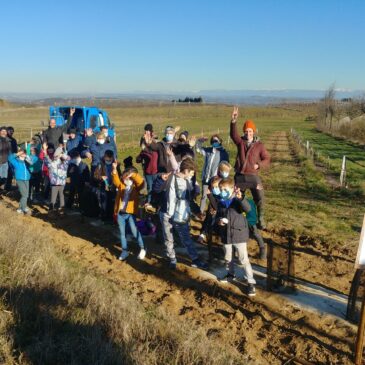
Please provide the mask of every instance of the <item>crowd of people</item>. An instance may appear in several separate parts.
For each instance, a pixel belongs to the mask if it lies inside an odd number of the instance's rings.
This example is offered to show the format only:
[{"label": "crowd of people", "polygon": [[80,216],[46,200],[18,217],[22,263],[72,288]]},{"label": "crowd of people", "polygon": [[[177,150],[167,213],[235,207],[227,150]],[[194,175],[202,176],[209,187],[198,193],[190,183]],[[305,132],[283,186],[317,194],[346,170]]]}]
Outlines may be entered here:
[{"label": "crowd of people", "polygon": [[[237,129],[238,109],[236,106],[231,115],[230,136],[237,148],[234,168],[230,163],[229,155],[223,145],[222,138],[216,134],[211,136],[207,145],[208,138],[197,139],[186,131],[180,132],[180,127],[166,126],[163,138],[159,139],[150,123],[146,124],[140,140],[140,152],[135,159],[136,164],[141,164],[143,175],[138,172],[132,156],[125,158],[122,165],[118,162],[117,149],[114,136],[110,136],[106,127],[95,133],[89,128],[82,137],[77,130],[69,129],[69,123],[57,128],[55,119],[50,120],[48,129],[44,131],[40,139],[35,138],[19,147],[12,127],[0,127],[0,194],[13,189],[12,182],[14,178],[20,195],[18,214],[31,214],[31,206],[42,203],[47,204],[49,214],[63,216],[68,210],[79,209],[85,216],[98,217],[106,224],[118,224],[122,249],[119,259],[124,262],[129,256],[127,235],[132,234],[139,246],[138,258],[144,260],[147,250],[143,235],[155,233],[156,241],[164,243],[170,269],[176,269],[177,259],[175,248],[177,238],[185,248],[193,266],[205,270],[209,265],[198,255],[197,244],[209,240],[212,235],[217,235],[223,245],[226,274],[220,281],[225,282],[235,280],[235,253],[245,272],[250,296],[255,296],[255,281],[247,250],[247,244],[250,234],[259,244],[261,260],[266,258],[265,245],[259,229],[265,229],[264,208],[264,189],[258,173],[270,165],[270,156],[256,134],[256,127],[253,121],[247,119],[243,126],[243,135]],[[196,242],[190,234],[190,221],[192,217],[202,222],[201,232]],[[201,176],[197,176],[196,153],[202,154],[204,161]],[[140,217],[141,206],[150,215],[147,220]],[[246,196],[247,189],[251,191],[253,200]],[[140,194],[145,188],[147,195]],[[67,141],[63,139],[67,132]],[[230,177],[234,169],[234,178]]]}]

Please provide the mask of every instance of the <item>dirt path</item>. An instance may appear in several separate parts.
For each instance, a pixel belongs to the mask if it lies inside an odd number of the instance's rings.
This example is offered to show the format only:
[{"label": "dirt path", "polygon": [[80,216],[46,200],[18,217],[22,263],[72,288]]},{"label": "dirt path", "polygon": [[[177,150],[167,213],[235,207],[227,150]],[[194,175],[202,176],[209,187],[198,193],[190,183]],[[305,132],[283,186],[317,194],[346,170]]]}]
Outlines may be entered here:
[{"label": "dirt path", "polygon": [[[350,364],[356,329],[345,321],[329,315],[316,315],[298,306],[277,294],[258,288],[256,298],[250,299],[244,293],[244,284],[239,282],[235,284],[218,284],[216,280],[202,271],[190,268],[186,263],[184,256],[179,257],[178,270],[170,272],[163,257],[163,247],[148,241],[148,256],[144,262],[138,261],[135,252],[125,264],[117,260],[120,249],[119,241],[114,234],[116,228],[94,226],[86,219],[78,215],[66,216],[60,220],[48,216],[44,208],[38,206],[33,217],[19,217],[27,224],[39,225],[48,233],[52,244],[74,261],[126,288],[148,308],[152,303],[184,320],[190,320],[205,328],[208,336],[217,337],[251,356],[255,364],[282,364],[294,356],[318,364]],[[276,132],[267,144],[273,156],[273,166],[269,176],[275,177],[275,171],[283,163],[291,167],[288,172],[294,176],[297,172],[293,158],[288,150],[288,141],[284,132]],[[9,208],[15,209],[15,202],[5,197],[1,209]],[[266,235],[268,239],[284,242],[286,238],[272,232]],[[319,264],[311,269],[323,278],[323,270]],[[306,270],[307,261],[303,259],[303,277]]]}]

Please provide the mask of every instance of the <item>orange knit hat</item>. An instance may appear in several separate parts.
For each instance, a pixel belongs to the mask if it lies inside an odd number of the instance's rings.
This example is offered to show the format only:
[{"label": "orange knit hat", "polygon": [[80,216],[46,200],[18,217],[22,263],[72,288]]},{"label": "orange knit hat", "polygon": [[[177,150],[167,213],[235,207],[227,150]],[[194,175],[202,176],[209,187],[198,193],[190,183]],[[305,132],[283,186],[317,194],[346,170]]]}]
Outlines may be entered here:
[{"label": "orange knit hat", "polygon": [[245,133],[246,129],[250,128],[254,131],[252,132],[256,132],[256,127],[253,121],[251,120],[246,120],[243,127],[243,130]]}]

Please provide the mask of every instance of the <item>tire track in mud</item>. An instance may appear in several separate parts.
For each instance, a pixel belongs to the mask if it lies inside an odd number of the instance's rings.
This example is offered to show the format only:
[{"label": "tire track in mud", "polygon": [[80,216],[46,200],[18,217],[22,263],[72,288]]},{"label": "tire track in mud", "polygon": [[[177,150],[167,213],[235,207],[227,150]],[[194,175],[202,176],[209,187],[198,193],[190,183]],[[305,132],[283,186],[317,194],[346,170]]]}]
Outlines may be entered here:
[{"label": "tire track in mud", "polygon": [[[178,270],[170,272],[162,258],[163,250],[162,246],[148,242],[149,251],[147,259],[143,262],[138,260],[135,253],[131,255],[128,262],[120,262],[117,258],[119,251],[119,242],[110,233],[110,229],[106,227],[93,227],[80,216],[66,216],[59,221],[49,217],[44,209],[39,208],[38,216],[32,217],[22,217],[25,223],[39,225],[53,237],[51,242],[71,260],[75,261],[88,269],[107,278],[127,290],[148,308],[151,304],[159,306],[163,310],[171,313],[181,320],[187,320],[205,328],[208,337],[217,338],[245,354],[249,355],[253,363],[262,364],[281,364],[288,360],[288,355],[324,364],[333,363],[350,364],[355,329],[343,321],[328,315],[317,316],[290,303],[276,294],[259,289],[256,297],[252,300],[243,293],[243,288],[239,283],[226,285],[218,284],[215,280],[207,279],[203,272],[189,267],[183,264],[178,264]],[[16,204],[12,201],[6,200],[7,204],[14,209]]]}]

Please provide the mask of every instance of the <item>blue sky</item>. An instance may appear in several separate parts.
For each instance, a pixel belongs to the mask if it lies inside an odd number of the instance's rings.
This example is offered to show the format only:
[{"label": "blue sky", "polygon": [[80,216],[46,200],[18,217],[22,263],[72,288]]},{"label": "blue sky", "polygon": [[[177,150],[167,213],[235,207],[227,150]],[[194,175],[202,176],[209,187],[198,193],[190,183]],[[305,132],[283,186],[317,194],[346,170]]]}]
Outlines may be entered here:
[{"label": "blue sky", "polygon": [[337,88],[356,89],[365,89],[365,1],[361,0],[256,0],[213,0],[155,1],[79,0],[69,1],[14,0],[1,3],[1,21],[0,92],[86,92],[90,93],[144,91],[193,91],[213,89],[325,89],[334,81]]}]

